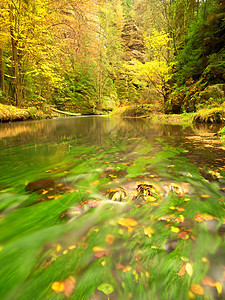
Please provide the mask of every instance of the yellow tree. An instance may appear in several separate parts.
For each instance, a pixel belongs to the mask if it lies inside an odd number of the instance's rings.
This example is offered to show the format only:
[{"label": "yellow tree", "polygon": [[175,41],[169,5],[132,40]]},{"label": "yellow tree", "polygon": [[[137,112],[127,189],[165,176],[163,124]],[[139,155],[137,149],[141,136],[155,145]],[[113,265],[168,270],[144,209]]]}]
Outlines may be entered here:
[{"label": "yellow tree", "polygon": [[170,61],[170,43],[171,39],[168,34],[163,31],[158,31],[154,29],[152,35],[145,37],[145,45],[147,50],[148,56],[148,61],[144,63],[136,60],[130,65],[127,65],[126,67],[131,76],[136,83],[139,83],[144,81],[149,89],[157,92],[163,97],[164,103],[167,99],[168,87],[168,81],[171,75],[172,64]]}]

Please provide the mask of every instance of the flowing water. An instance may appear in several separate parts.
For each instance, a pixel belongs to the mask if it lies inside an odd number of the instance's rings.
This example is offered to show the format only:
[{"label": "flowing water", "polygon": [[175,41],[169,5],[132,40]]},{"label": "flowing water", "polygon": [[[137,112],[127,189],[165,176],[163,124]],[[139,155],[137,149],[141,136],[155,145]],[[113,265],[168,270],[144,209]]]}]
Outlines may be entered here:
[{"label": "flowing water", "polygon": [[225,261],[225,244],[224,240],[225,224],[225,207],[224,203],[225,187],[225,146],[214,135],[220,128],[215,125],[189,126],[154,124],[148,119],[116,119],[100,116],[90,116],[37,121],[0,124],[0,266],[0,299],[7,299],[113,299],[195,299],[224,299]]}]

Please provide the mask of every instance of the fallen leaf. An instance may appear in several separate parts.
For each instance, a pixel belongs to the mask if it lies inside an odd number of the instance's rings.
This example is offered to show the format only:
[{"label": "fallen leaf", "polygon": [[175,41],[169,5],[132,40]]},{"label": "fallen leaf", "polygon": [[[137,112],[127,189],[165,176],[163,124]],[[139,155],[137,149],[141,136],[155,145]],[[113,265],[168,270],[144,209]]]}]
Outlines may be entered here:
[{"label": "fallen leaf", "polygon": [[197,285],[191,285],[191,291],[194,293],[199,295],[203,295],[204,293],[204,292],[203,288],[199,285],[195,284]]},{"label": "fallen leaf", "polygon": [[105,294],[107,295],[111,294],[114,290],[113,286],[111,284],[105,283],[103,283],[96,288],[101,291]]},{"label": "fallen leaf", "polygon": [[132,227],[137,225],[138,224],[136,220],[129,218],[122,218],[118,220],[117,223],[122,226],[127,227]]},{"label": "fallen leaf", "polygon": [[179,232],[179,228],[172,226],[171,227],[171,231],[175,233]]},{"label": "fallen leaf", "polygon": [[124,265],[120,264],[118,264],[117,267],[118,270],[122,270],[126,267]]},{"label": "fallen leaf", "polygon": [[73,276],[69,276],[68,278],[63,281],[65,287],[64,292],[67,297],[71,296],[70,295],[73,291],[75,287],[75,278]]},{"label": "fallen leaf", "polygon": [[188,237],[188,232],[184,231],[178,233],[178,238],[185,239],[183,240],[188,239],[189,235]]},{"label": "fallen leaf", "polygon": [[99,247],[93,247],[93,252],[94,250],[95,254],[94,256],[98,258],[100,258],[104,256],[109,256],[110,252],[109,250]]},{"label": "fallen leaf", "polygon": [[180,277],[184,276],[185,272],[185,266],[186,266],[184,263],[183,265],[178,273],[178,276],[182,276]]},{"label": "fallen leaf", "polygon": [[211,196],[209,195],[204,194],[200,196],[203,198],[209,198]]},{"label": "fallen leaf", "polygon": [[51,288],[54,292],[59,293],[63,292],[65,290],[65,286],[63,282],[54,282],[51,286]]},{"label": "fallen leaf", "polygon": [[189,263],[187,263],[185,267],[186,272],[187,272],[190,277],[193,275],[193,269],[191,264]]},{"label": "fallen leaf", "polygon": [[183,215],[179,215],[179,217],[175,219],[175,223],[176,221],[179,225],[179,223],[183,223],[184,221],[184,216]]},{"label": "fallen leaf", "polygon": [[112,245],[114,243],[115,239],[115,237],[113,235],[109,234],[105,237],[107,238],[105,239],[107,244],[110,245]]},{"label": "fallen leaf", "polygon": [[130,266],[126,266],[123,270],[124,274],[125,273],[131,270],[132,268]]},{"label": "fallen leaf", "polygon": [[148,236],[149,237],[151,237],[154,232],[154,230],[153,229],[149,227],[150,228],[145,228],[144,230],[144,234]]}]

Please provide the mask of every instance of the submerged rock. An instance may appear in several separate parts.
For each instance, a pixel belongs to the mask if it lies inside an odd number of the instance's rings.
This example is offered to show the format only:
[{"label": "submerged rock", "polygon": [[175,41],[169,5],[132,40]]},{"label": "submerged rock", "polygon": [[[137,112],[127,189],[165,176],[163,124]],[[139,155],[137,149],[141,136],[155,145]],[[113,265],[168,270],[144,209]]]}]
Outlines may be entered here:
[{"label": "submerged rock", "polygon": [[53,188],[55,185],[56,184],[54,180],[50,179],[44,179],[42,180],[34,181],[29,183],[26,187],[26,190],[31,192],[35,192],[42,191],[44,189],[46,189]]}]

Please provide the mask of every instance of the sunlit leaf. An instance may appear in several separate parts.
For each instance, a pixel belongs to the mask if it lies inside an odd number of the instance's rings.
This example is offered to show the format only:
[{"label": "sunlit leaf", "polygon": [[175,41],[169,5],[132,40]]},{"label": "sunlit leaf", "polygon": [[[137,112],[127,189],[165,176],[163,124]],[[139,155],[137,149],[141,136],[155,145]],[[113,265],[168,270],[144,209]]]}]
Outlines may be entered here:
[{"label": "sunlit leaf", "polygon": [[151,237],[154,232],[154,230],[153,229],[149,227],[150,228],[144,228],[144,234],[150,237]]},{"label": "sunlit leaf", "polygon": [[172,226],[171,227],[171,231],[175,233],[179,232],[179,228]]},{"label": "sunlit leaf", "polygon": [[122,226],[127,227],[132,227],[137,225],[139,223],[135,220],[130,218],[122,218],[118,220],[117,223]]},{"label": "sunlit leaf", "polygon": [[63,292],[65,290],[65,286],[63,282],[54,282],[51,286],[51,288],[54,292],[59,293]]},{"label": "sunlit leaf", "polygon": [[185,267],[186,271],[190,277],[193,275],[193,268],[191,264],[189,263],[187,263]]}]

